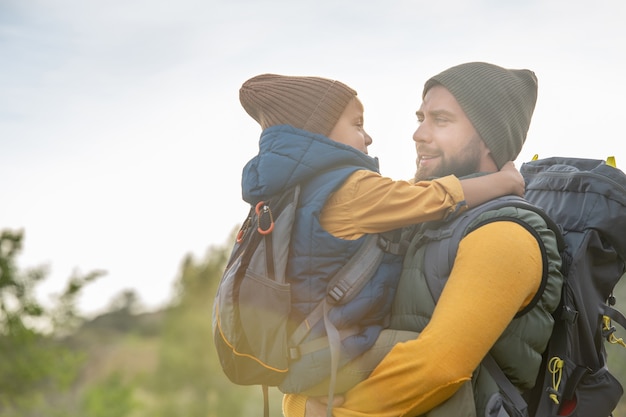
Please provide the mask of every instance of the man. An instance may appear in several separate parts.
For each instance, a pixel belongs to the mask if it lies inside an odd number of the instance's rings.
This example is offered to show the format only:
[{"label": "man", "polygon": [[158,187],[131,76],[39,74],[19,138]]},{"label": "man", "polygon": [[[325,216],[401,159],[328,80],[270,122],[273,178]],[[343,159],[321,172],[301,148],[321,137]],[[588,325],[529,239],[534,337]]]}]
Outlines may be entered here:
[{"label": "man", "polygon": [[[391,328],[421,332],[417,339],[397,344],[366,380],[344,394],[345,401],[333,410],[333,416],[420,416],[449,399],[469,381],[473,382],[474,404],[463,403],[464,410],[474,407],[478,416],[489,415],[485,410],[490,409],[496,416],[502,401],[494,381],[479,364],[489,351],[516,386],[524,392],[533,386],[553,324],[551,314],[558,304],[562,279],[559,271],[560,261],[554,235],[538,215],[529,211],[508,207],[479,215],[478,223],[483,224],[461,239],[449,276],[436,276],[447,281],[438,302],[434,302],[427,286],[428,263],[435,260],[423,258],[427,245],[422,245],[422,229],[418,229],[407,252],[392,314]],[[459,176],[497,171],[505,162],[516,158],[525,140],[537,97],[537,78],[530,70],[511,70],[485,63],[473,62],[452,67],[425,82],[421,106],[417,113],[420,124],[413,137],[418,155],[416,180],[451,174]],[[324,416],[325,406],[317,401],[296,395],[287,395],[283,401],[286,417],[303,416],[306,404],[306,417]]]}]

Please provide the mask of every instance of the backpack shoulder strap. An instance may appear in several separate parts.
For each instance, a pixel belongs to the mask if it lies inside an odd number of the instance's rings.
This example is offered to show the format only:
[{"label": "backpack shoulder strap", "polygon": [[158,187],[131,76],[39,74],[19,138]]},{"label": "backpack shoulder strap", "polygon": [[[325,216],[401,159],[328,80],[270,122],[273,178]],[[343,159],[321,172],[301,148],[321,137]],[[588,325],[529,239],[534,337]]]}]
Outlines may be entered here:
[{"label": "backpack shoulder strap", "polygon": [[511,412],[520,414],[515,414],[511,417],[519,417],[528,416],[528,411],[527,413],[528,406],[527,402],[519,391],[508,378],[490,353],[488,353],[483,360],[481,364],[485,367],[500,389],[502,394],[507,398],[508,402],[506,402],[514,407],[514,410],[510,410]]},{"label": "backpack shoulder strap", "polygon": [[[379,242],[382,238],[377,234],[367,235],[363,243],[355,255],[340,269],[329,283],[326,296],[297,328],[292,334],[290,340],[290,354],[294,357],[298,357],[303,354],[326,347],[330,349],[331,364],[327,416],[332,415],[332,407],[336,377],[338,371],[341,343],[342,339],[357,332],[357,329],[349,329],[345,331],[339,331],[329,318],[329,312],[333,305],[349,302],[365,285],[371,279],[381,262],[384,252]],[[327,338],[319,338],[305,344],[301,344],[312,326],[320,320],[324,321]]]},{"label": "backpack shoulder strap", "polygon": [[327,291],[327,297],[319,303],[316,307],[298,327],[291,333],[290,344],[292,348],[292,358],[297,358],[303,353],[318,349],[318,347],[312,345],[308,346],[300,345],[313,325],[324,318],[324,303],[335,304],[348,302],[361,290],[374,274],[380,264],[383,254],[383,250],[378,244],[380,237],[376,234],[366,235],[365,240],[355,255],[340,269],[329,283]]}]

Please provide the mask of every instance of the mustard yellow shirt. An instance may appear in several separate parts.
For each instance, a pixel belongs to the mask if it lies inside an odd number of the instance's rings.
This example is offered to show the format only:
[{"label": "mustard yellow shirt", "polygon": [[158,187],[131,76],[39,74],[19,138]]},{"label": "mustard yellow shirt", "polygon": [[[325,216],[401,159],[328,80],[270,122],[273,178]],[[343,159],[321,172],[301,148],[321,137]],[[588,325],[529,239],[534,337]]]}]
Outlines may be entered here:
[{"label": "mustard yellow shirt", "polygon": [[[447,399],[466,381],[518,311],[530,302],[540,285],[542,270],[541,251],[535,238],[521,226],[513,222],[501,221],[488,224],[474,231],[461,241],[454,267],[429,323],[417,339],[396,345],[368,378],[346,393],[344,405],[334,408],[334,417],[375,417],[417,416],[430,410]],[[306,396],[290,394],[283,397],[283,412],[286,417],[304,417]],[[378,231],[357,226],[351,229],[331,216],[334,220],[322,225],[335,235],[339,228],[346,235]],[[333,204],[342,205],[343,186],[325,206],[325,213],[334,211]],[[395,221],[384,217],[383,208],[379,214],[379,222],[389,224]],[[353,216],[361,211],[356,207]],[[364,196],[362,204],[369,204]],[[379,192],[376,198],[380,199],[383,193]]]},{"label": "mustard yellow shirt", "polygon": [[460,210],[467,208],[459,179],[454,176],[448,176],[431,181],[410,182],[393,180],[371,171],[361,170],[352,174],[336,192],[331,195],[321,212],[320,219],[322,227],[334,236],[354,240],[365,234],[383,232],[418,223],[441,219]]}]

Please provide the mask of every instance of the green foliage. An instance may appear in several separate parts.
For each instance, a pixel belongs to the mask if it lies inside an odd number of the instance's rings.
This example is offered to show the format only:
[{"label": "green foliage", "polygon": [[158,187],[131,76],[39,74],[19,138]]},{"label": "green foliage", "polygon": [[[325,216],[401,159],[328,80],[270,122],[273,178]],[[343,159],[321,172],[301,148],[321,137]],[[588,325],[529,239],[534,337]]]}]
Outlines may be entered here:
[{"label": "green foliage", "polygon": [[223,270],[227,255],[227,248],[210,250],[205,260],[197,262],[191,257],[187,257],[183,263],[176,287],[176,294],[173,305],[168,309],[163,325],[159,363],[152,388],[158,400],[149,415],[163,417],[171,417],[183,415],[190,417],[245,415],[246,400],[242,396],[242,391],[236,391],[221,371],[213,346],[211,308],[216,289]]},{"label": "green foliage", "polygon": [[84,286],[100,276],[101,272],[72,276],[52,307],[46,308],[35,299],[34,288],[47,276],[44,267],[18,272],[15,260],[22,248],[22,233],[5,231],[0,238],[0,356],[0,414],[4,417],[56,416],[125,417],[155,417],[248,415],[257,412],[262,405],[259,387],[239,387],[229,382],[222,372],[213,347],[211,310],[214,297],[230,248],[211,248],[205,259],[198,261],[189,256],[183,261],[171,306],[160,312],[138,315],[138,297],[134,292],[126,290],[110,302],[110,311],[86,323],[77,314],[75,301]]},{"label": "green foliage", "polygon": [[34,288],[45,276],[45,270],[41,268],[30,270],[23,273],[18,273],[16,265],[16,258],[22,249],[22,232],[16,232],[5,230],[0,233],[0,335],[22,335],[25,322],[34,321],[43,316],[43,309],[36,300],[34,296]]},{"label": "green foliage", "polygon": [[137,404],[133,397],[133,387],[125,381],[118,370],[104,379],[89,387],[83,395],[81,405],[81,415],[92,417],[121,417],[130,416]]},{"label": "green foliage", "polygon": [[[608,366],[611,371],[617,378],[623,386],[626,386],[626,348],[619,344],[615,344],[605,343],[607,349],[608,359]],[[626,312],[626,272],[622,277],[620,281],[616,286],[613,294],[617,302],[616,306],[621,312]],[[619,416],[626,415],[626,398],[622,397],[621,401],[618,407],[615,411],[615,416]],[[615,326],[617,330],[615,333],[616,338],[626,340],[626,330],[619,326]]]},{"label": "green foliage", "polygon": [[5,230],[0,233],[0,359],[0,415],[9,416],[52,415],[49,409],[59,410],[64,408],[59,402],[63,397],[59,395],[51,395],[66,392],[78,374],[81,356],[65,346],[54,335],[54,331],[68,330],[77,320],[75,309],[76,299],[84,285],[96,278],[100,273],[93,273],[86,276],[75,276],[70,279],[68,286],[52,308],[46,308],[37,301],[34,292],[36,285],[46,277],[46,269],[40,268],[20,272],[16,265],[16,259],[22,249],[23,233]]}]

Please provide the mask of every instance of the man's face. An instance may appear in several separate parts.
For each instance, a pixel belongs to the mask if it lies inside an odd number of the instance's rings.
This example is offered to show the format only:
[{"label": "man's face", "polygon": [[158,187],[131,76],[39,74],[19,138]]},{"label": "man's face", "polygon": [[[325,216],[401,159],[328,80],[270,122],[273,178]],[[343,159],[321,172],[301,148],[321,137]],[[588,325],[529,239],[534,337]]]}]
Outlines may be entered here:
[{"label": "man's face", "polygon": [[416,113],[420,124],[413,136],[416,145],[417,157],[417,170],[415,176],[416,181],[449,175],[455,175],[459,177],[478,172],[485,167],[485,161],[491,160],[488,149],[461,107],[453,95],[444,87],[440,85],[435,85],[429,89],[420,108]]}]

